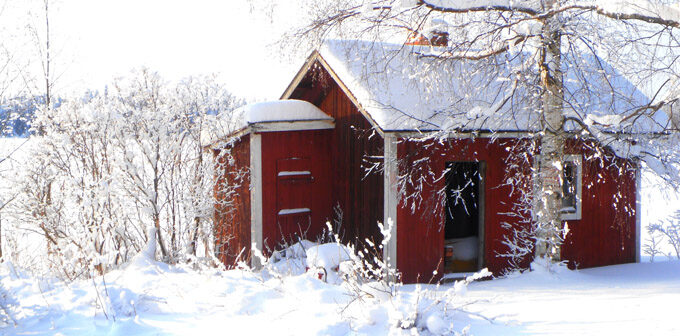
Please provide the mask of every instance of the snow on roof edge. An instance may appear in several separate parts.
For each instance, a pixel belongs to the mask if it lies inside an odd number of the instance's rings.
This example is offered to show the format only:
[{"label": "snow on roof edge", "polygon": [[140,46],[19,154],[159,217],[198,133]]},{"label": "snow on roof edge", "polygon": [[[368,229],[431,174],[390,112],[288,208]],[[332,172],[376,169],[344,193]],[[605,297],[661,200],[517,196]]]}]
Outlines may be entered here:
[{"label": "snow on roof edge", "polygon": [[291,99],[268,101],[248,104],[240,107],[230,113],[225,114],[221,114],[215,117],[211,124],[201,133],[201,142],[204,147],[211,146],[231,136],[247,130],[250,126],[263,123],[288,122],[329,121],[335,120],[313,104],[303,100]]}]

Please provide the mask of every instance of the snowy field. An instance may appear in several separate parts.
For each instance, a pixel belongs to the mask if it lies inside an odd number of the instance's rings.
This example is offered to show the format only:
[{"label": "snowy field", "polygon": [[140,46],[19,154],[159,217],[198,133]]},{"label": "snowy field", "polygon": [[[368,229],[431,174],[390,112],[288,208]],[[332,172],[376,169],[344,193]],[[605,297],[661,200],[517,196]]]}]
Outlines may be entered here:
[{"label": "snowy field", "polygon": [[[680,326],[677,322],[677,307],[680,300],[680,261],[656,256],[655,263],[632,264],[573,271],[558,269],[556,273],[532,272],[490,281],[473,282],[466,287],[461,284],[403,286],[392,296],[379,293],[357,299],[357,291],[346,284],[331,284],[318,280],[315,272],[305,273],[303,267],[286,267],[294,274],[283,276],[245,270],[225,271],[207,268],[198,269],[187,265],[171,266],[151,260],[147,254],[140,254],[131,263],[102,277],[68,283],[29,274],[7,262],[0,264],[0,335],[194,335],[198,334],[257,335],[273,334],[282,335],[431,335],[468,333],[474,335],[680,335]],[[677,196],[668,190],[661,190],[653,175],[644,175],[642,192],[643,226],[671,216],[680,206]],[[19,150],[12,159],[0,164],[0,177],[10,177],[15,166],[25,159]],[[0,140],[0,155],[23,143],[20,139]],[[25,249],[17,253],[23,256],[31,255],[38,247],[24,244]],[[642,244],[646,243],[646,232],[643,227]],[[28,232],[24,239],[31,240]]]},{"label": "snowy field", "polygon": [[[252,335],[377,335],[450,334],[467,330],[474,335],[679,335],[680,326],[677,322],[677,305],[680,300],[680,263],[676,261],[615,266],[576,271],[562,271],[552,274],[531,272],[510,278],[472,283],[465,291],[450,284],[439,287],[407,285],[401,288],[397,297],[352,302],[351,293],[342,286],[325,283],[308,274],[263,280],[260,274],[237,270],[225,271],[196,271],[183,267],[172,267],[140,257],[123,270],[113,272],[102,278],[68,284],[24,277],[5,263],[0,270],[1,283],[4,293],[14,293],[15,302],[6,307],[17,324],[0,332],[7,335],[197,335],[201,334]],[[446,290],[454,290],[450,306],[461,310],[442,311],[427,295],[443,296]],[[415,327],[408,325],[402,329],[404,321],[415,321]],[[419,315],[414,314],[420,302]]]}]

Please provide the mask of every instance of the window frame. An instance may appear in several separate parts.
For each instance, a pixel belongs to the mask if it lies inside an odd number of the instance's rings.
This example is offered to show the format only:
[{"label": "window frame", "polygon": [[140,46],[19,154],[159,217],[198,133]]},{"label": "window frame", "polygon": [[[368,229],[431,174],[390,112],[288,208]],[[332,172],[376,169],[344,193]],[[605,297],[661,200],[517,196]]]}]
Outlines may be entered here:
[{"label": "window frame", "polygon": [[[560,209],[560,220],[565,221],[582,220],[582,195],[583,185],[582,178],[583,172],[583,160],[581,154],[564,154],[562,162],[571,162],[575,164],[576,170],[576,195],[575,199],[576,203],[574,212],[565,212]],[[539,192],[539,181],[533,181],[534,189],[534,196],[538,198]],[[534,169],[538,169],[539,163],[541,159],[541,155],[537,155],[534,164]],[[537,219],[535,214],[536,210],[536,202],[534,202],[534,207],[532,213],[532,219],[535,220]],[[564,180],[562,176],[561,179],[561,187],[563,187]]]},{"label": "window frame", "polygon": [[[575,211],[571,212],[566,212],[561,209],[561,220],[582,220],[582,169],[583,171],[582,165],[583,161],[581,155],[576,155],[570,154],[568,155],[564,155],[563,162],[569,162],[573,163],[576,169],[575,189]],[[563,187],[565,182],[563,178],[562,183]]]}]

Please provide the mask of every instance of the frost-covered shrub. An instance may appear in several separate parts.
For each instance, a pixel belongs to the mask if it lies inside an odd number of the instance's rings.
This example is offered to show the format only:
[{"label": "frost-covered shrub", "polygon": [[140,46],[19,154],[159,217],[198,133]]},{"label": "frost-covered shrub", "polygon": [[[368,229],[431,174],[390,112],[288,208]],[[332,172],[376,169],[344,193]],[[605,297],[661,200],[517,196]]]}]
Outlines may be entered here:
[{"label": "frost-covered shrub", "polygon": [[464,279],[456,282],[452,285],[416,285],[415,291],[411,292],[400,291],[393,299],[389,301],[388,322],[392,328],[405,330],[417,334],[426,331],[433,335],[466,335],[470,332],[468,322],[471,316],[478,318],[485,318],[477,313],[473,313],[465,308],[471,303],[464,299],[467,287],[472,282],[490,275],[491,274],[485,269]]},{"label": "frost-covered shrub", "polygon": [[[202,150],[200,134],[211,114],[231,112],[239,102],[210,78],[190,79],[175,85],[167,84],[156,74],[143,70],[131,78],[117,81],[103,94],[94,93],[77,100],[64,101],[59,108],[39,110],[34,125],[42,131],[30,154],[31,162],[19,171],[15,187],[19,192],[10,209],[3,213],[3,220],[23,223],[46,238],[44,267],[69,279],[100,273],[127,261],[140,250],[148,239],[147,228],[156,227],[160,256],[169,263],[200,259],[213,262],[212,213],[215,204],[213,178],[226,169],[216,167],[210,152]],[[227,183],[224,188],[233,189],[235,183]]]},{"label": "frost-covered shrub", "polygon": [[662,255],[664,254],[662,250],[663,235],[658,231],[656,225],[651,225],[646,228],[648,233],[648,237],[647,241],[643,246],[643,253],[650,256],[650,262],[654,262],[655,255]]},{"label": "frost-covered shrub", "polygon": [[359,249],[355,246],[349,244],[348,247],[352,252],[350,256],[350,260],[339,265],[346,283],[359,300],[366,296],[373,297],[389,297],[394,296],[401,284],[401,280],[393,265],[383,258],[382,252],[391,239],[392,221],[389,219],[386,226],[378,222],[379,229],[384,239],[377,245],[367,239],[363,248]]},{"label": "frost-covered shrub", "polygon": [[10,326],[16,326],[17,322],[15,316],[15,309],[19,304],[15,297],[14,293],[6,288],[3,283],[6,280],[12,280],[17,278],[20,276],[11,262],[2,262],[0,265],[0,328],[4,328]]},{"label": "frost-covered shrub", "polygon": [[[645,247],[645,252],[649,253],[652,257],[656,254],[661,254],[659,248],[660,242],[657,242],[660,238],[664,240],[673,251],[676,257],[680,260],[680,211],[678,211],[668,219],[652,224],[647,228],[650,235],[649,243]],[[668,253],[669,257],[672,253]]]},{"label": "frost-covered shrub", "polygon": [[14,319],[12,311],[12,307],[16,305],[17,303],[7,290],[3,286],[0,282],[0,327],[4,328],[12,325],[16,325],[16,321]]}]

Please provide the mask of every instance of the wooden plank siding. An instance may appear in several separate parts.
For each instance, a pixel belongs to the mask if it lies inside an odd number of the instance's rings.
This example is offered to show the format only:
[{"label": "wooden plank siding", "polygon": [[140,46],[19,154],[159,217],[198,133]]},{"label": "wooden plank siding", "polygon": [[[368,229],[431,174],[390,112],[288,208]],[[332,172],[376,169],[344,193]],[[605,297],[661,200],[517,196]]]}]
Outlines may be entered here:
[{"label": "wooden plank siding", "polygon": [[[510,215],[516,211],[513,205],[519,202],[520,191],[509,186],[506,181],[512,171],[507,163],[511,152],[521,152],[523,147],[520,140],[512,139],[491,140],[479,138],[474,140],[466,139],[452,139],[441,142],[434,140],[419,141],[400,138],[397,155],[401,162],[399,175],[409,174],[412,181],[422,180],[422,196],[416,209],[412,208],[413,203],[402,197],[397,212],[398,221],[397,234],[397,269],[402,272],[402,279],[408,283],[433,281],[442,275],[444,231],[444,213],[442,193],[445,187],[445,179],[441,178],[447,162],[455,161],[482,162],[486,165],[484,180],[484,213],[485,226],[484,231],[484,255],[485,267],[497,274],[503,271],[509,264],[509,259],[497,256],[508,251],[503,242],[503,236],[511,233],[501,225],[506,223],[519,227],[526,225],[521,218]],[[407,194],[417,191],[412,186],[404,190]],[[528,260],[524,260],[519,263],[523,267],[528,266]],[[506,148],[517,148],[508,152]],[[433,275],[434,270],[438,270],[437,275]]]},{"label": "wooden plank siding", "polygon": [[[280,230],[286,216],[280,216],[279,211],[290,207],[310,209],[311,215],[310,222],[295,229],[299,237],[315,241],[325,228],[325,222],[332,218],[332,205],[331,175],[330,146],[329,141],[331,130],[308,130],[300,131],[266,132],[260,133],[262,138],[262,182],[263,236],[264,252],[268,253],[280,247],[282,243],[293,243],[297,239],[282,236]],[[311,180],[307,189],[290,191],[283,194],[282,177],[278,176],[279,169],[288,170],[309,170]],[[288,163],[283,167],[283,162],[291,159],[302,162],[302,166]]]},{"label": "wooden plank siding", "polygon": [[[343,241],[361,245],[367,238],[377,243],[383,238],[376,224],[383,221],[384,193],[383,159],[384,139],[323,66],[318,62],[311,66],[287,98],[306,100],[334,118],[335,128],[331,130],[261,132],[262,182],[262,236],[266,252],[277,247],[285,230],[280,229],[280,210],[290,208],[311,209],[306,238],[314,240],[325,228],[325,221],[337,219],[333,208],[337,206],[342,212],[342,226],[340,231]],[[520,198],[534,193],[530,175],[535,153],[528,152],[529,141],[515,138],[490,139],[486,138],[445,140],[400,138],[397,145],[398,175],[414,182],[399,189],[401,194],[397,211],[397,268],[406,283],[435,281],[442,275],[444,247],[444,172],[447,162],[483,162],[484,193],[483,266],[496,274],[506,271],[513,262],[510,258],[500,256],[508,252],[505,238],[513,234],[512,229],[526,228],[531,222],[530,212]],[[632,162],[614,158],[591,143],[570,141],[565,153],[583,155],[582,219],[565,221],[569,229],[562,251],[562,258],[568,260],[570,267],[590,267],[636,261],[635,228],[636,184],[635,168]],[[232,211],[217,204],[215,216],[215,233],[221,260],[228,266],[233,265],[240,251],[249,251],[251,242],[250,191],[248,181],[234,193]],[[250,139],[247,134],[226,149],[233,151],[235,164],[222,179],[217,181],[215,192],[218,199],[225,198],[218,190],[239,169],[250,167]],[[283,193],[276,193],[282,182],[277,171],[299,171],[309,166],[313,179],[310,186],[297,186]],[[514,262],[515,267],[528,268],[532,254]],[[406,196],[421,192],[416,202]],[[521,188],[508,180],[512,178],[521,183]],[[294,158],[299,161],[280,162]]]},{"label": "wooden plank siding", "polygon": [[565,221],[569,231],[562,249],[562,258],[569,261],[570,268],[585,268],[624,263],[635,262],[636,254],[636,222],[635,211],[641,211],[636,208],[636,187],[635,164],[631,161],[617,158],[610,152],[600,150],[592,143],[569,141],[567,152],[572,153],[581,153],[584,157],[582,180],[582,215],[581,220]]},{"label": "wooden plank siding", "polygon": [[341,235],[345,241],[361,244],[367,239],[377,242],[383,240],[376,223],[383,221],[383,175],[380,168],[367,174],[367,169],[376,164],[382,164],[384,142],[382,138],[322,66],[315,64],[289,98],[306,100],[316,105],[323,111],[335,119],[335,127],[330,136],[330,152],[332,184],[332,205],[340,208],[343,216]]},{"label": "wooden plank siding", "polygon": [[333,85],[319,107],[335,119],[336,126],[331,135],[333,186],[334,195],[333,204],[339,206],[343,213],[343,222],[345,239],[362,245],[366,238],[378,243],[383,239],[378,229],[377,223],[383,221],[383,175],[380,169],[368,173],[368,169],[375,163],[382,163],[383,147],[383,138],[373,129],[369,123],[337,85]]},{"label": "wooden plank siding", "polygon": [[[431,275],[433,270],[441,271],[443,252],[443,209],[437,196],[444,187],[444,179],[440,178],[448,161],[477,161],[486,163],[485,177],[485,191],[484,266],[495,274],[500,274],[510,267],[510,259],[498,256],[508,250],[503,243],[505,236],[513,233],[503,227],[503,223],[519,228],[528,226],[530,222],[529,212],[521,212],[522,216],[512,216],[519,212],[512,206],[519,203],[520,192],[532,192],[528,169],[533,161],[531,153],[527,153],[528,163],[521,167],[511,160],[511,153],[524,154],[522,140],[512,139],[500,139],[493,141],[481,138],[473,140],[451,140],[439,143],[433,140],[421,141],[402,139],[398,145],[398,157],[404,161],[400,165],[400,174],[407,174],[406,167],[417,170],[411,179],[423,178],[422,203],[413,212],[412,203],[402,200],[398,209],[397,249],[399,269],[405,282],[425,282],[438,278]],[[569,141],[565,153],[583,155],[582,219],[565,221],[569,231],[562,249],[562,259],[567,261],[570,268],[583,268],[631,262],[635,262],[635,222],[636,190],[635,167],[633,162],[613,157],[610,153],[596,150],[595,144]],[[526,178],[524,191],[511,189],[507,181],[514,169],[521,169]],[[516,263],[521,268],[529,267],[530,257]],[[406,188],[405,193],[413,193],[415,188]],[[432,171],[433,175],[417,174]]]},{"label": "wooden plank siding", "polygon": [[[227,170],[225,174],[218,176],[214,189],[215,196],[217,201],[215,206],[214,221],[215,247],[218,258],[229,268],[235,266],[239,259],[248,261],[250,256],[251,236],[250,182],[248,173],[242,180],[243,173],[248,171],[250,166],[250,135],[244,135],[232,144],[220,150],[215,150],[214,154],[217,161],[217,169]],[[238,183],[238,186],[233,194],[227,196],[223,191],[223,187],[230,183]],[[229,164],[229,157],[225,155],[219,155],[221,151],[230,151],[234,164]]]}]

